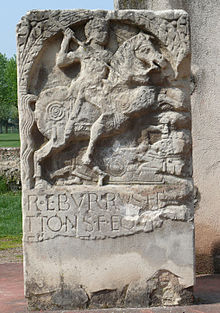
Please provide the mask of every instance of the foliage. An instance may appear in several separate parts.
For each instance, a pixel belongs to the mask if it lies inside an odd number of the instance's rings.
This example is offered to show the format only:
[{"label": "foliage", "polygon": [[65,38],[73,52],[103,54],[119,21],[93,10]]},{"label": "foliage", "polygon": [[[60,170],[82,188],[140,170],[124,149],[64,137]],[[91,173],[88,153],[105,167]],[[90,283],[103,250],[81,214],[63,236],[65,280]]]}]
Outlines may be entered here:
[{"label": "foliage", "polygon": [[6,132],[10,123],[18,123],[17,97],[17,81],[16,58],[15,56],[9,59],[4,55],[0,53],[0,132],[3,125],[7,126],[6,127]]},{"label": "foliage", "polygon": [[9,191],[8,184],[7,186],[6,178],[1,176],[0,177],[0,195],[5,193]]},{"label": "foliage", "polygon": [[5,71],[5,79],[7,87],[7,93],[8,91],[7,98],[7,102],[15,107],[17,107],[17,75],[16,64],[16,60],[15,56],[13,57],[7,61]]},{"label": "foliage", "polygon": [[1,170],[0,168],[0,194],[4,192],[11,191],[15,192],[16,191],[21,190],[21,180],[20,169],[19,164],[14,165],[16,166],[12,166],[7,169],[8,168]]},{"label": "foliage", "polygon": [[[20,180],[20,173],[16,173],[16,171],[14,170],[11,175],[5,175],[0,172],[1,176],[0,177],[0,196],[9,192],[15,192],[21,189]],[[1,204],[1,200],[0,198],[0,202]]]}]

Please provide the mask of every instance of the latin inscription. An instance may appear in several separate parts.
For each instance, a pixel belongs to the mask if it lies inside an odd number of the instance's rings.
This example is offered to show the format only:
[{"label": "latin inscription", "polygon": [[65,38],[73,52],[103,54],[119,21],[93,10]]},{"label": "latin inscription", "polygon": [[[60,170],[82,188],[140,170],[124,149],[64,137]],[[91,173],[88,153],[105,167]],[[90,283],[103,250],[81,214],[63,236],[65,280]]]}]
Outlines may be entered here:
[{"label": "latin inscription", "polygon": [[85,192],[83,193],[75,193],[45,194],[40,195],[30,194],[26,197],[27,205],[27,209],[25,217],[25,240],[30,241],[41,241],[54,238],[58,236],[62,236],[75,237],[83,239],[97,239],[114,238],[120,236],[133,234],[142,231],[152,231],[151,222],[146,219],[147,212],[162,208],[163,204],[164,193],[155,192],[144,197],[131,193],[122,194],[110,192]]}]

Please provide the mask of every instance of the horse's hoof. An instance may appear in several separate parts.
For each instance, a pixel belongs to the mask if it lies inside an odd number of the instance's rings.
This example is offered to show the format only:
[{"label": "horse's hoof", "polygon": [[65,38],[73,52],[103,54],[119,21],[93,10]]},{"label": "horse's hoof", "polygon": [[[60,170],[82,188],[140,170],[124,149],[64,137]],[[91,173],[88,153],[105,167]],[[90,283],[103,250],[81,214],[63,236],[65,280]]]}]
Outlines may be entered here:
[{"label": "horse's hoof", "polygon": [[38,189],[45,189],[51,187],[51,185],[46,181],[41,179],[37,179],[35,183],[35,188]]},{"label": "horse's hoof", "polygon": [[65,131],[64,138],[65,140],[69,139],[72,133],[72,131],[67,131],[66,133]]},{"label": "horse's hoof", "polygon": [[98,180],[98,186],[103,186],[103,183],[104,177],[102,176],[103,177],[99,177]]},{"label": "horse's hoof", "polygon": [[88,155],[84,155],[82,158],[82,163],[85,165],[90,165],[91,164],[91,160]]}]

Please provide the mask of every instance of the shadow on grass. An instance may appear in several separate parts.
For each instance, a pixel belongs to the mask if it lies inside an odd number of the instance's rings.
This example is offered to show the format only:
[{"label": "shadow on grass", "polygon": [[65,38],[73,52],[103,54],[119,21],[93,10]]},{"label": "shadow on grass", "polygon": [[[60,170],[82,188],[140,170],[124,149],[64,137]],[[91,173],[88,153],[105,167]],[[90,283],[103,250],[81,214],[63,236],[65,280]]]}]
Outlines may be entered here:
[{"label": "shadow on grass", "polygon": [[20,142],[19,138],[18,140],[14,139],[1,139],[1,143],[2,141],[5,142],[9,142],[7,141],[11,142],[10,141],[16,142]]}]

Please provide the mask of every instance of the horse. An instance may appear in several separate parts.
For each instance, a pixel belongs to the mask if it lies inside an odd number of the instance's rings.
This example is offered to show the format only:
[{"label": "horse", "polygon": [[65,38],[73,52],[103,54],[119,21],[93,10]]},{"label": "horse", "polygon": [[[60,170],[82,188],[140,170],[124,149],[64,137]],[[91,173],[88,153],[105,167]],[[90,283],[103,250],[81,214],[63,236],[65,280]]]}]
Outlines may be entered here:
[{"label": "horse", "polygon": [[[34,167],[35,187],[47,183],[42,181],[42,168],[41,163],[55,152],[63,150],[70,142],[85,140],[89,140],[88,146],[86,151],[82,158],[82,164],[89,166],[93,163],[92,159],[96,144],[101,138],[112,136],[125,130],[130,119],[145,114],[157,103],[158,97],[155,86],[151,86],[149,82],[150,73],[153,71],[161,71],[166,66],[167,62],[159,51],[156,50],[148,35],[143,33],[139,33],[122,44],[117,51],[109,65],[105,64],[109,69],[107,77],[96,80],[100,84],[95,86],[97,91],[96,96],[90,93],[90,89],[88,85],[81,86],[82,82],[85,78],[82,72],[77,79],[72,82],[70,86],[61,86],[55,87],[42,91],[35,102],[34,119],[39,131],[47,140],[39,149],[34,152]],[[78,116],[85,102],[89,103],[97,107],[100,113],[98,118],[92,121],[88,115],[88,120],[91,125],[89,129],[78,131],[74,131]],[[93,165],[93,169],[99,175],[98,185],[103,185],[103,181],[106,175],[97,165]],[[91,75],[97,75],[97,73],[91,73]],[[33,98],[31,101],[33,107]]]}]

